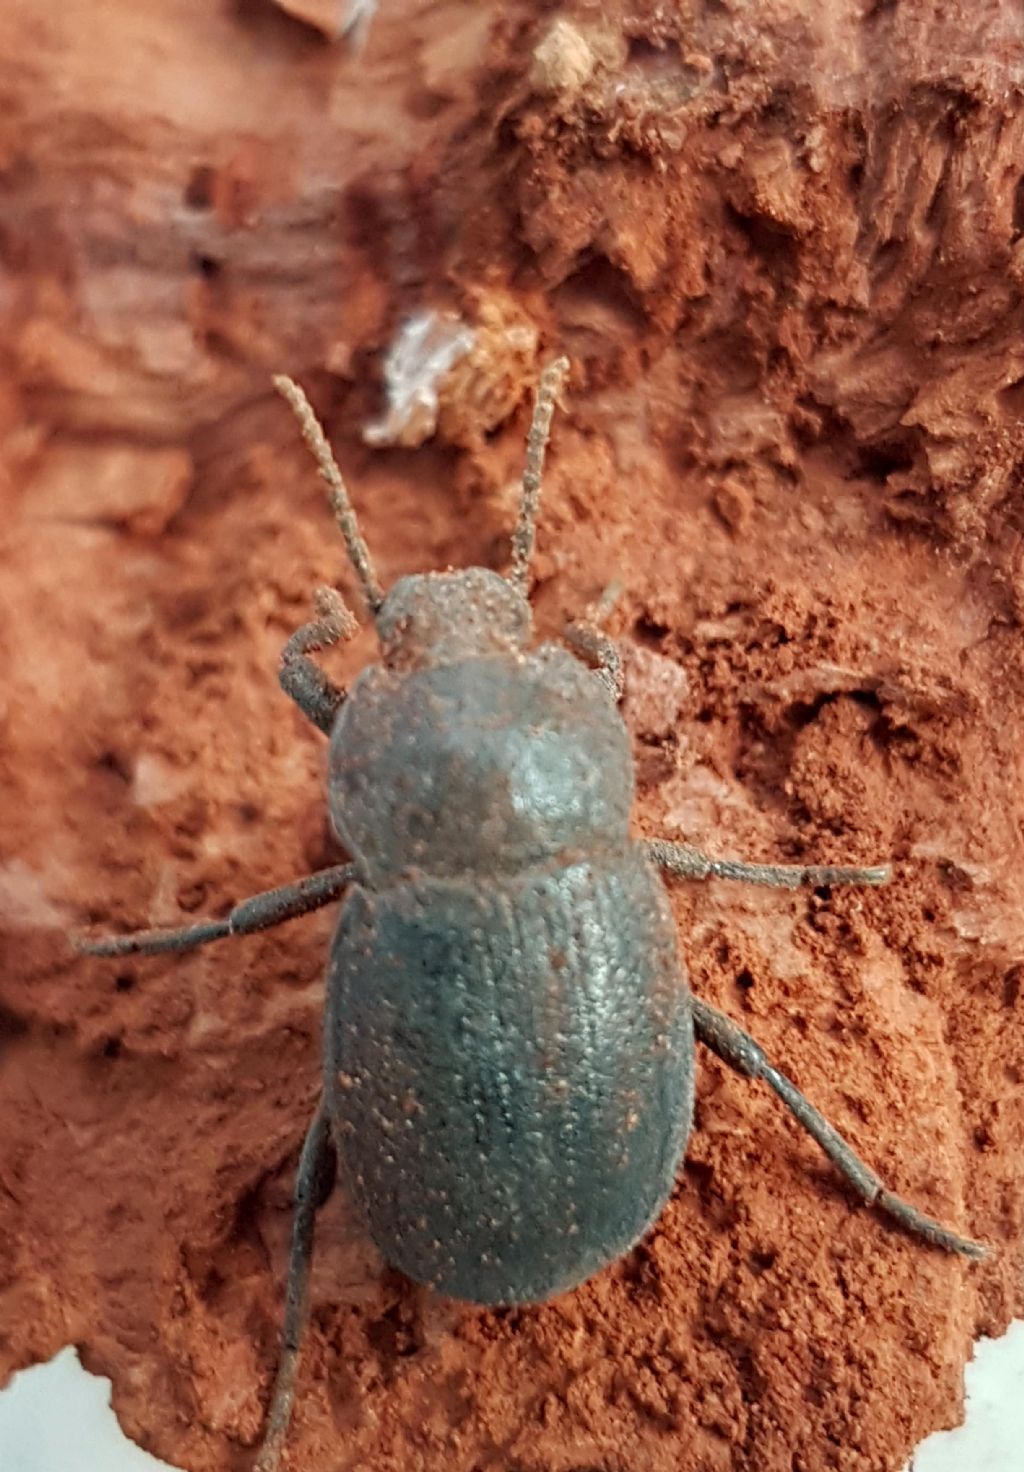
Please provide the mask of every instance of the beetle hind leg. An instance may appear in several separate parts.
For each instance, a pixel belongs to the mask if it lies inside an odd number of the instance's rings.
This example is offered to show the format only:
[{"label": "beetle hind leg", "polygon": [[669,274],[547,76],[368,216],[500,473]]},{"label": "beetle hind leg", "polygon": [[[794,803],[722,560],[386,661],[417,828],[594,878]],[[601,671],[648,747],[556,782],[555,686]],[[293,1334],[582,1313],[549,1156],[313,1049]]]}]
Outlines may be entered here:
[{"label": "beetle hind leg", "polygon": [[747,1077],[764,1081],[782,1101],[801,1125],[811,1136],[867,1205],[878,1207],[908,1230],[934,1246],[974,1259],[982,1259],[989,1254],[981,1244],[962,1237],[888,1190],[880,1178],[859,1158],[850,1145],[783,1073],[774,1068],[759,1045],[726,1016],[695,997],[692,1002],[696,1035],[728,1065]]},{"label": "beetle hind leg", "polygon": [[336,1172],[336,1157],[322,1100],[305,1138],[298,1170],[295,1192],[295,1209],[285,1301],[285,1314],[280,1357],[264,1437],[252,1472],[277,1472],[291,1418],[300,1353],[308,1319],[310,1280],[316,1213],[332,1193]]}]

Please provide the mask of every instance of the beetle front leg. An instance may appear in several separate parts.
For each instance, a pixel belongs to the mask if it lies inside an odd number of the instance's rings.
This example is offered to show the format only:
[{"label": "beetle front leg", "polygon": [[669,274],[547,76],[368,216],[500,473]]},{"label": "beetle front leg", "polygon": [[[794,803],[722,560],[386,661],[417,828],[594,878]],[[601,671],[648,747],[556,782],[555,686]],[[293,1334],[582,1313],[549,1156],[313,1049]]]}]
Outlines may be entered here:
[{"label": "beetle front leg", "polygon": [[582,617],[569,623],[564,634],[567,645],[581,659],[592,666],[616,703],[622,699],[624,691],[624,676],[622,658],[614,642],[600,627],[612,610],[620,592],[619,584],[613,583],[596,603]]},{"label": "beetle front leg", "polygon": [[313,724],[329,736],[338,711],[345,699],[346,691],[334,685],[307,655],[351,638],[359,628],[357,622],[336,590],[320,586],[314,592],[315,619],[299,628],[287,641],[281,653],[279,676],[281,686]]},{"label": "beetle front leg", "polygon": [[643,847],[648,857],[667,873],[675,877],[700,880],[719,878],[790,890],[805,886],[822,887],[843,885],[880,886],[888,883],[892,872],[889,865],[867,867],[800,865],[764,865],[726,859],[716,859],[691,846],[660,839],[644,840]]},{"label": "beetle front leg", "polygon": [[980,1244],[960,1236],[887,1189],[882,1181],[857,1155],[851,1146],[805,1097],[786,1075],[774,1068],[759,1045],[726,1016],[697,998],[692,999],[696,1035],[728,1065],[746,1077],[764,1081],[782,1101],[801,1125],[812,1137],[865,1203],[881,1208],[908,1230],[936,1246],[975,1259],[988,1256],[988,1250]]},{"label": "beetle front leg", "polygon": [[314,874],[292,884],[257,894],[236,905],[224,919],[204,921],[185,927],[151,929],[98,938],[72,937],[76,949],[83,954],[106,957],[186,951],[216,940],[258,932],[322,907],[337,898],[357,878],[354,865],[344,864]]},{"label": "beetle front leg", "polygon": [[295,1209],[285,1301],[285,1313],[280,1358],[264,1436],[253,1472],[276,1472],[290,1422],[301,1347],[308,1319],[310,1274],[312,1260],[316,1214],[330,1196],[336,1176],[336,1154],[331,1140],[328,1121],[321,1101],[306,1136],[300,1160],[295,1189]]}]

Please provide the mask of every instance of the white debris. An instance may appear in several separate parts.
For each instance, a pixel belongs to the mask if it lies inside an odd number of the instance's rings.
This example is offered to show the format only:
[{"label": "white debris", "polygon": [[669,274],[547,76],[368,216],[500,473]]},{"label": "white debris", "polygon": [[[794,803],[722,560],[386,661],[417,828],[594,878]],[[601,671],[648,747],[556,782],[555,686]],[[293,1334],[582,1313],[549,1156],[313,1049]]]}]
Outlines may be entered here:
[{"label": "white debris", "polygon": [[472,350],[477,333],[453,313],[430,310],[417,313],[405,321],[385,360],[384,371],[388,409],[381,419],[365,427],[363,437],[366,443],[376,446],[414,447],[422,444],[437,431],[440,390],[447,376],[456,364]]},{"label": "white debris", "polygon": [[377,9],[378,0],[275,0],[281,9],[319,30],[331,40],[347,39],[354,48],[358,49],[365,42],[371,21]]},{"label": "white debris", "polygon": [[341,35],[349,38],[352,44],[357,47],[361,46],[366,39],[371,21],[377,9],[378,0],[350,0],[344,8],[345,12],[341,27]]}]

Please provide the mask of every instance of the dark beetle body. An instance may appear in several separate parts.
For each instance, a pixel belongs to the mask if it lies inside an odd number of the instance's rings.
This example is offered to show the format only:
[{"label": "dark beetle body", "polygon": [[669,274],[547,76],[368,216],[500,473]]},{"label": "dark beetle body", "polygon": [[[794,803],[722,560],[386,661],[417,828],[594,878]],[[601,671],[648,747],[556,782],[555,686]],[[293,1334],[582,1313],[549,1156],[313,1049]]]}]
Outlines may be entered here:
[{"label": "dark beetle body", "polygon": [[341,1164],[352,1200],[385,1259],[421,1283],[454,1297],[490,1305],[539,1301],[574,1287],[628,1251],[654,1222],[672,1191],[693,1118],[695,1037],[745,1077],[764,1080],[867,1204],[877,1205],[922,1240],[975,1259],[985,1251],[893,1193],[749,1035],[687,988],[659,870],[683,878],[743,880],[778,887],[886,883],[889,867],[754,864],[712,856],[667,839],[631,842],[628,829],[635,784],[628,735],[615,705],[623,693],[621,658],[594,615],[570,626],[565,638],[592,666],[553,644],[532,649],[528,578],[545,446],[556,394],[570,367],[563,357],[546,366],[538,385],[508,579],[483,569],[405,577],[384,594],[330,447],[304,393],[289,378],[276,378],[315,456],[380,640],[383,659],[345,692],[308,656],[351,637],[356,623],[334,589],[314,591],[315,617],[290,636],[281,655],[280,683],[306,717],[331,739],[328,796],[331,820],[354,860],[244,900],[221,919],[80,942],[83,951],[108,956],[178,951],[267,928],[344,897],[328,970],[323,1095],[307,1132],[298,1170],[281,1355],[256,1472],[278,1472],[294,1398],[299,1351],[308,1316],[315,1219]]},{"label": "dark beetle body", "polygon": [[[506,630],[490,649],[440,662],[392,663],[366,671],[348,695],[331,738],[331,813],[363,880],[344,901],[331,956],[325,1045],[326,1101],[334,1139],[351,1194],[383,1256],[410,1276],[451,1296],[488,1303],[540,1300],[572,1287],[626,1251],[657,1217],[673,1187],[693,1115],[693,1032],[690,1004],[662,882],[627,832],[634,786],[626,727],[591,671],[560,646],[521,652],[516,631]],[[494,575],[482,574],[481,596],[506,602],[506,589]]]}]

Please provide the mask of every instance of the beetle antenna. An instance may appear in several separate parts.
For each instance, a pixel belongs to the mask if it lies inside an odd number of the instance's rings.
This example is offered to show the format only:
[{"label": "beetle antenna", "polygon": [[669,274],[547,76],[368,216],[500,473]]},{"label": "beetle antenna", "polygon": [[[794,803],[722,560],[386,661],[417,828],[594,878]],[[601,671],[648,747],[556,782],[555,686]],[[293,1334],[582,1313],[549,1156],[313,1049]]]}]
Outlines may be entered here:
[{"label": "beetle antenna", "polygon": [[519,515],[512,541],[512,565],[507,579],[525,598],[528,588],[528,572],[535,541],[537,513],[541,489],[543,468],[555,402],[569,372],[570,364],[567,356],[561,356],[546,365],[538,379],[533,415],[528,436]]},{"label": "beetle antenna", "polygon": [[331,507],[362,589],[364,599],[371,613],[375,615],[384,601],[384,595],[380,585],[347,488],[324,431],[303,389],[292,379],[284,375],[274,375],[272,384],[290,406],[297,420],[304,440],[312,454],[327,488]]}]

